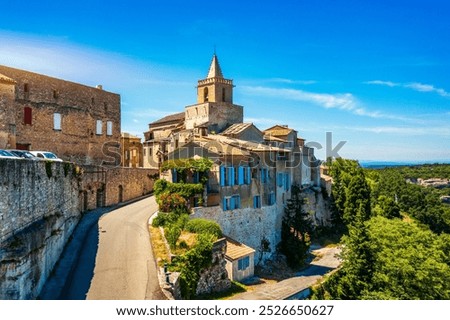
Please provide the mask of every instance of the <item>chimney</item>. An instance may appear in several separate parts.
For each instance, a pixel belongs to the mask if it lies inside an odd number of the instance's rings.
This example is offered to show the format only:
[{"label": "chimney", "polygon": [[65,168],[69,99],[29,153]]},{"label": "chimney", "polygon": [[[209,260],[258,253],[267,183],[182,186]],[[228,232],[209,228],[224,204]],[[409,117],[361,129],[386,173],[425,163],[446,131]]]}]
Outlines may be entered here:
[{"label": "chimney", "polygon": [[103,86],[101,85],[97,85],[96,88],[100,90],[103,90]]}]

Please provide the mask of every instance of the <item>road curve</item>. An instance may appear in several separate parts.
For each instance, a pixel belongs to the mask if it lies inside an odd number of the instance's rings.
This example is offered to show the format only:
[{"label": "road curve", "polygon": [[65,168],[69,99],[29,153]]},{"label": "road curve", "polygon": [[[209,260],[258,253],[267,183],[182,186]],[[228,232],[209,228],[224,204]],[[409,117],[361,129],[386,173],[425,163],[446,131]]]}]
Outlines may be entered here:
[{"label": "road curve", "polygon": [[156,266],[153,255],[147,226],[149,217],[158,209],[154,197],[150,197],[107,213],[99,221],[99,242],[94,271],[94,275],[86,299],[103,300],[128,300],[165,299],[159,285]]}]

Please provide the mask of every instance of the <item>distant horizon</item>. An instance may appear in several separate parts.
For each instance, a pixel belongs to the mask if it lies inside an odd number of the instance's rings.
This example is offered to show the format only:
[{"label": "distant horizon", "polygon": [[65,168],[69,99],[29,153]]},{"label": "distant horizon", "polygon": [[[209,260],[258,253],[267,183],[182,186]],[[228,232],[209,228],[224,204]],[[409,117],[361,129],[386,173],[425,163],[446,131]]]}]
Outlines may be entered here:
[{"label": "distant horizon", "polygon": [[[400,0],[380,3],[337,0],[281,2],[272,0],[256,5],[252,2],[228,1],[225,9],[222,3],[188,3],[178,0],[163,2],[107,3],[80,0],[75,3],[62,1],[57,5],[41,1],[29,1],[26,6],[19,2],[10,1],[3,4],[0,13],[0,64],[91,86],[103,85],[104,90],[121,94],[121,130],[142,138],[150,123],[167,115],[183,111],[186,106],[197,102],[196,82],[206,77],[212,54],[216,52],[225,78],[234,80],[234,103],[244,107],[244,122],[253,122],[261,131],[276,124],[285,124],[298,131],[299,136],[320,146],[327,146],[326,133],[333,132],[333,146],[345,141],[338,155],[351,159],[367,158],[376,161],[398,161],[402,159],[413,159],[418,162],[448,162],[450,158],[450,63],[450,42],[445,40],[450,32],[450,21],[443,13],[450,11],[450,3],[434,0],[424,2]],[[315,152],[318,159],[325,159],[327,149],[317,147]]]}]

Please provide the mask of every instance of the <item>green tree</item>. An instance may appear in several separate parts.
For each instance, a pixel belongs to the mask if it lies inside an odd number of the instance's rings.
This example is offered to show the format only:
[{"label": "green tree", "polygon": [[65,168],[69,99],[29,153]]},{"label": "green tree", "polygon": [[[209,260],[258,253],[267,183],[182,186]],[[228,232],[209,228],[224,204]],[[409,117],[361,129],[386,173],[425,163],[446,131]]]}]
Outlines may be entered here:
[{"label": "green tree", "polygon": [[373,211],[374,211],[375,215],[383,216],[389,219],[397,218],[401,218],[400,209],[397,203],[393,199],[383,195],[377,199],[376,204]]},{"label": "green tree", "polygon": [[291,198],[287,200],[284,216],[282,221],[281,242],[279,246],[280,250],[287,258],[288,264],[292,267],[297,267],[302,265],[307,256],[310,244],[310,235],[312,231],[312,224],[308,214],[303,209],[304,200],[301,194],[301,190],[298,186],[294,185],[291,191]]},{"label": "green tree", "polygon": [[351,179],[346,190],[346,198],[343,219],[347,226],[354,224],[358,221],[365,221],[370,219],[371,213],[370,197],[371,197],[370,189],[367,183],[362,169],[358,169],[355,174]]}]

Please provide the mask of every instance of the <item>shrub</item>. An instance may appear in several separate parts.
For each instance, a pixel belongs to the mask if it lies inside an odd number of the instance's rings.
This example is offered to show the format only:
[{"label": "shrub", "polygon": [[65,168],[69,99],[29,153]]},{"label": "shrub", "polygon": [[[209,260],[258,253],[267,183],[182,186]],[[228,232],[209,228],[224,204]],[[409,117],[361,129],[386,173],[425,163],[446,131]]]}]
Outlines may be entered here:
[{"label": "shrub", "polygon": [[189,217],[185,214],[181,214],[181,215],[177,212],[171,212],[167,213],[163,212],[159,212],[157,216],[153,219],[152,224],[153,227],[166,227],[170,225],[174,225],[175,224],[183,230],[185,225],[188,218]]},{"label": "shrub", "polygon": [[194,233],[203,234],[210,234],[215,236],[218,238],[222,236],[222,232],[220,227],[216,222],[204,219],[195,219],[189,220],[185,226],[185,229],[190,232]]},{"label": "shrub", "polygon": [[171,249],[172,250],[174,250],[176,248],[176,244],[181,234],[182,230],[176,225],[170,225],[170,226],[164,229],[165,235]]},{"label": "shrub", "polygon": [[159,203],[160,211],[165,212],[170,212],[183,213],[188,212],[187,201],[183,197],[178,194],[174,193],[172,194],[168,194],[164,193],[166,194],[161,194],[159,198]]}]

